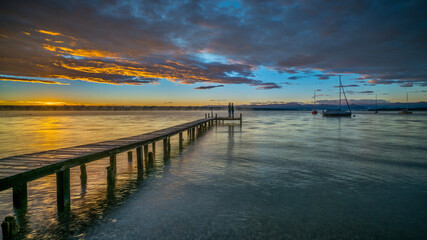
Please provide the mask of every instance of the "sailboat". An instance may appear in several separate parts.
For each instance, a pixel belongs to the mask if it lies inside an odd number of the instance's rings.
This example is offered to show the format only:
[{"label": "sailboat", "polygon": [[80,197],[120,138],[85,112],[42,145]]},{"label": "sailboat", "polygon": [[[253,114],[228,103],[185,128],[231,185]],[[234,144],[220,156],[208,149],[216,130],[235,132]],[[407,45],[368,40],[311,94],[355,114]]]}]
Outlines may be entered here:
[{"label": "sailboat", "polygon": [[[323,111],[323,116],[326,117],[351,117],[351,110],[347,100],[345,92],[341,82],[341,75],[339,75],[339,109],[335,110],[329,110]],[[341,92],[343,93],[345,98],[348,109],[348,111],[344,110],[342,110],[341,101]]]},{"label": "sailboat", "polygon": [[398,114],[410,114],[414,113],[410,111],[408,109],[408,91],[407,93],[407,105],[406,109],[401,110],[403,111],[398,112]]},{"label": "sailboat", "polygon": [[315,115],[319,112],[316,110],[316,97],[315,92],[314,90],[314,94],[313,107],[314,105],[312,112],[313,115]]}]

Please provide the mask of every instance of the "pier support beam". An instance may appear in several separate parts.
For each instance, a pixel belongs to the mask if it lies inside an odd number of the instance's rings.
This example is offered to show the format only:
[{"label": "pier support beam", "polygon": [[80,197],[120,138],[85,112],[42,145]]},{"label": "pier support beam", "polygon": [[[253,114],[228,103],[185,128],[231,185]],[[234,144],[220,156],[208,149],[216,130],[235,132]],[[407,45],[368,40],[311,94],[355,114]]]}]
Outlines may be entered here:
[{"label": "pier support beam", "polygon": [[152,152],[149,152],[148,155],[148,164],[150,168],[154,167],[154,156]]},{"label": "pier support beam", "polygon": [[117,165],[116,162],[116,156],[117,155],[114,154],[110,155],[110,165],[115,173],[117,172],[116,165]]},{"label": "pier support beam", "polygon": [[240,124],[242,124],[242,113],[240,113]]},{"label": "pier support beam", "polygon": [[64,170],[56,173],[57,189],[57,208],[59,213],[69,212],[70,210],[71,203],[70,202],[70,169],[68,168]]},{"label": "pier support beam", "polygon": [[137,160],[136,158],[137,162],[137,166],[138,172],[139,174],[143,172],[144,168],[143,166],[142,155],[142,147],[138,147],[136,148]]},{"label": "pier support beam", "polygon": [[86,166],[85,164],[81,164],[80,167],[80,173],[81,171],[80,177],[81,181],[81,185],[84,186],[87,184],[87,175]]},{"label": "pier support beam", "polygon": [[156,154],[154,153],[156,153],[155,148],[155,142],[152,143],[152,148],[153,156],[155,157]]},{"label": "pier support beam", "polygon": [[127,154],[128,158],[128,162],[131,163],[132,163],[133,160],[132,157],[133,159],[132,155],[132,151],[128,151]]},{"label": "pier support beam", "polygon": [[182,149],[183,143],[183,135],[181,131],[179,134],[179,149]]},{"label": "pier support beam", "polygon": [[163,141],[163,145],[164,159],[165,161],[168,157],[168,138],[164,138]]},{"label": "pier support beam", "polygon": [[22,184],[18,185],[17,185],[13,187],[13,207],[18,210],[26,209],[27,207],[27,183]]},{"label": "pier support beam", "polygon": [[143,149],[144,151],[144,161],[145,165],[147,165],[148,159],[148,145],[144,145]]},{"label": "pier support beam", "polygon": [[116,172],[112,166],[109,166],[106,168],[107,172],[107,187],[110,188],[114,188],[116,180]]}]

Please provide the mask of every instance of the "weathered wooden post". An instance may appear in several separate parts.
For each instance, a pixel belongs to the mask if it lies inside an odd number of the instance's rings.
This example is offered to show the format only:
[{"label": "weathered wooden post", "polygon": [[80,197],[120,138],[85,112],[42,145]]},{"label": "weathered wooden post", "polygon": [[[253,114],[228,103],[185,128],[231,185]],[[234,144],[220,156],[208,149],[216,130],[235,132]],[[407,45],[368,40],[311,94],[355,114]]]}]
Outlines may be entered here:
[{"label": "weathered wooden post", "polygon": [[147,165],[148,159],[148,145],[144,145],[144,161],[145,165]]},{"label": "weathered wooden post", "polygon": [[110,165],[115,173],[116,173],[117,170],[116,165],[116,154],[112,154],[111,156],[110,154]]},{"label": "weathered wooden post", "polygon": [[171,148],[170,137],[166,138],[168,139],[168,157],[169,157],[171,152]]},{"label": "weathered wooden post", "polygon": [[152,152],[149,152],[148,155],[148,163],[150,168],[154,167],[154,156]]},{"label": "weathered wooden post", "polygon": [[57,208],[59,213],[69,212],[70,210],[71,203],[70,202],[70,170],[71,169],[68,168],[56,173],[57,189]]},{"label": "weathered wooden post", "polygon": [[218,122],[217,117],[217,112],[215,115],[215,123],[217,126]]},{"label": "weathered wooden post", "polygon": [[5,219],[1,225],[2,229],[3,240],[13,240],[18,239],[19,228],[14,217],[12,216],[6,216]]},{"label": "weathered wooden post", "polygon": [[167,137],[163,139],[163,144],[164,158],[166,161],[168,154],[168,142]]},{"label": "weathered wooden post", "polygon": [[193,141],[195,138],[195,129],[197,128],[193,127],[192,130],[192,134],[191,132],[192,138]]},{"label": "weathered wooden post", "polygon": [[23,183],[23,184],[13,186],[13,207],[18,210],[25,209],[27,208],[27,183]]},{"label": "weathered wooden post", "polygon": [[153,156],[155,157],[156,154],[154,153],[156,153],[155,148],[155,142],[152,142],[152,148]]},{"label": "weathered wooden post", "polygon": [[242,123],[242,113],[240,113],[240,126]]},{"label": "weathered wooden post", "polygon": [[133,159],[132,158],[132,151],[128,151],[127,154],[128,158],[128,162],[131,163],[132,163]]},{"label": "weathered wooden post", "polygon": [[137,147],[136,149],[137,159],[136,157],[137,162],[137,166],[138,172],[139,174],[143,173],[144,167],[143,168],[142,153],[142,147]]},{"label": "weathered wooden post", "polygon": [[112,166],[108,166],[107,168],[106,166],[107,174],[107,184],[109,188],[110,186],[110,188],[115,186],[116,178],[116,172]]},{"label": "weathered wooden post", "polygon": [[205,118],[207,118],[207,114],[205,112]]},{"label": "weathered wooden post", "polygon": [[183,141],[183,135],[181,131],[179,134],[179,149],[182,149]]},{"label": "weathered wooden post", "polygon": [[83,186],[87,184],[87,175],[86,166],[85,164],[81,164],[80,166],[80,170],[81,174],[80,177],[81,181],[81,185]]}]

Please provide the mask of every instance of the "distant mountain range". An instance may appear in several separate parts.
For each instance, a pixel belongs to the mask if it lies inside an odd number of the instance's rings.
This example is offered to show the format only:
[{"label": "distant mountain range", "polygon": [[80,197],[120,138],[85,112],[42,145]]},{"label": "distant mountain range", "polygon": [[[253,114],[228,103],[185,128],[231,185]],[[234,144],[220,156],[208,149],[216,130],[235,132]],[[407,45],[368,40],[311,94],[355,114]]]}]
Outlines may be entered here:
[{"label": "distant mountain range", "polygon": [[[97,106],[75,105],[32,105],[28,106],[18,105],[0,105],[0,111],[80,111],[120,111],[143,110],[223,110],[227,108],[227,106],[221,105],[194,106]],[[245,105],[236,106],[236,110],[310,110],[314,108],[313,104],[307,104],[295,102],[290,102],[286,103],[270,103],[262,104],[258,103]],[[396,102],[395,103],[383,101],[379,102],[376,109],[383,110],[397,110],[406,108],[406,103]],[[354,101],[350,103],[351,110],[375,110],[375,104],[361,101]],[[316,106],[316,109],[322,110],[329,109],[336,109],[339,107],[336,101],[330,101],[326,103],[319,102]],[[427,102],[412,102],[408,104],[410,110],[416,110],[427,111]],[[346,109],[346,105],[342,106]]]}]

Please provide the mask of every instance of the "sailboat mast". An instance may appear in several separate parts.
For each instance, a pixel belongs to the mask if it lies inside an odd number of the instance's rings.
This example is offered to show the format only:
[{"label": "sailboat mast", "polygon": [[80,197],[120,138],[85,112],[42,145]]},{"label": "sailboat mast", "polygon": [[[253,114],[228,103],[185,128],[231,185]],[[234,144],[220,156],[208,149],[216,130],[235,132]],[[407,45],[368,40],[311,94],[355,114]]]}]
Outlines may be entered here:
[{"label": "sailboat mast", "polygon": [[316,107],[316,99],[315,90],[314,93],[314,101],[313,99],[314,110]]},{"label": "sailboat mast", "polygon": [[339,109],[341,112],[341,86],[342,88],[341,79],[341,75],[339,75]]}]

